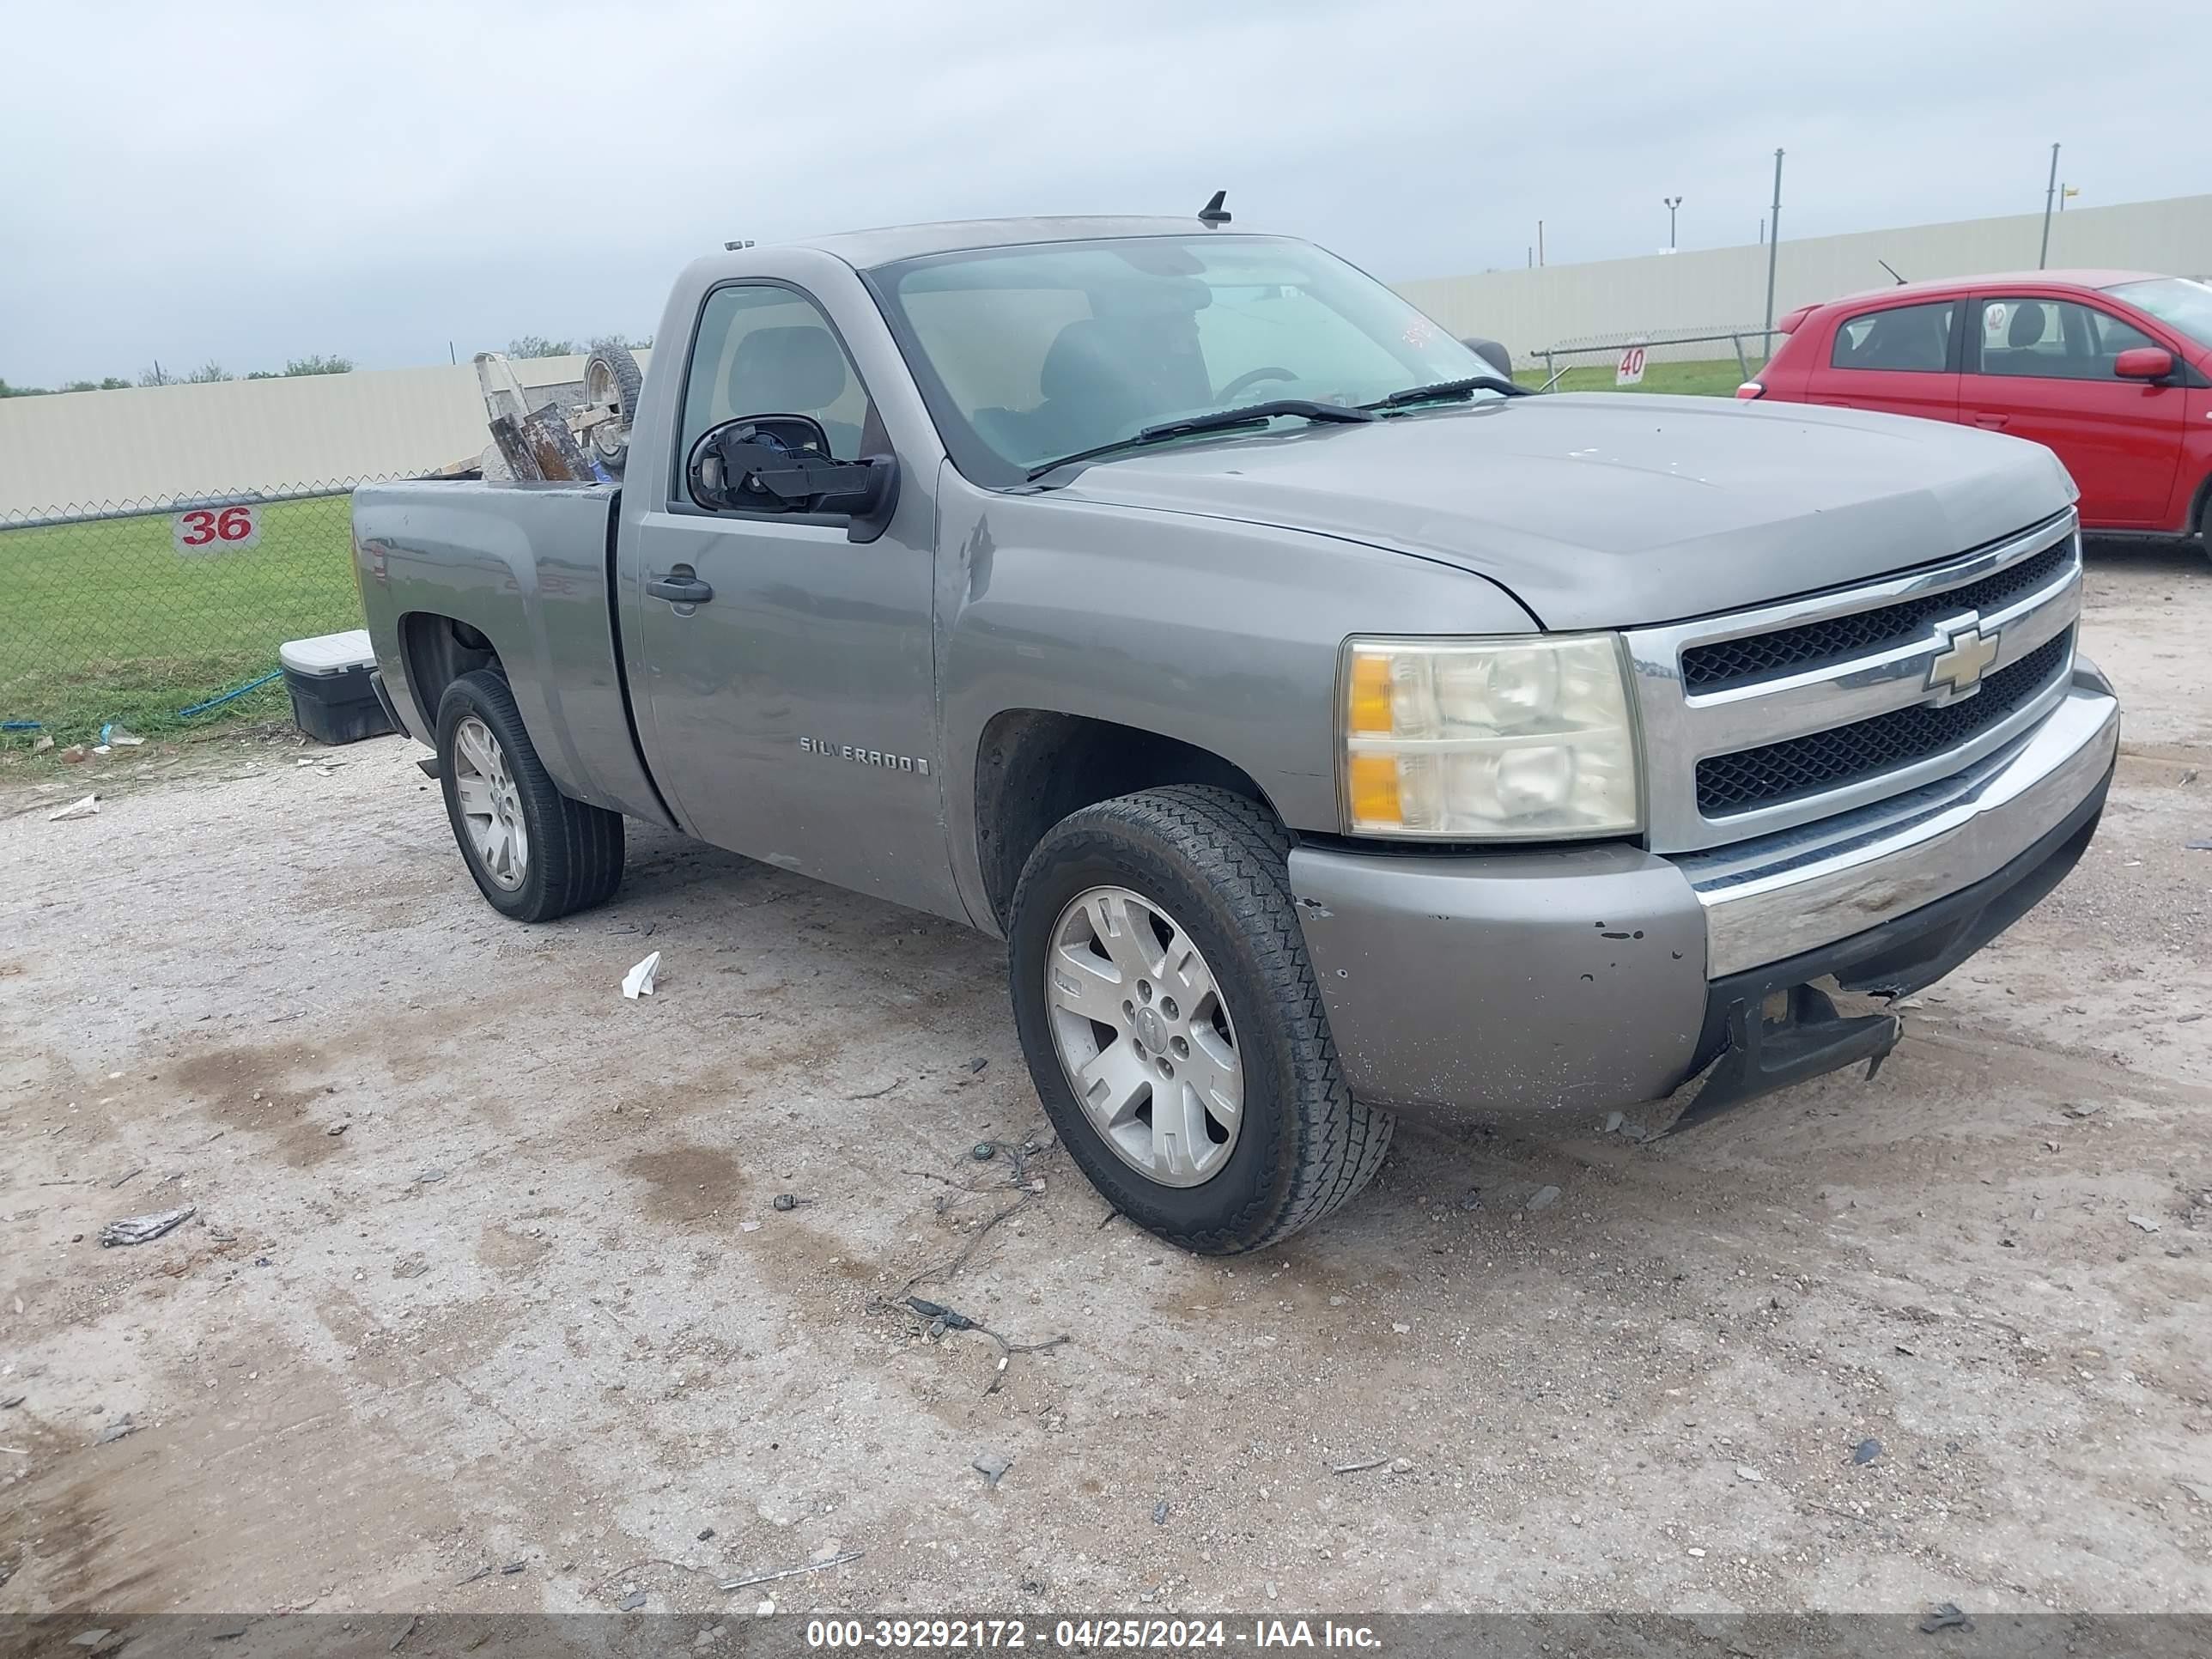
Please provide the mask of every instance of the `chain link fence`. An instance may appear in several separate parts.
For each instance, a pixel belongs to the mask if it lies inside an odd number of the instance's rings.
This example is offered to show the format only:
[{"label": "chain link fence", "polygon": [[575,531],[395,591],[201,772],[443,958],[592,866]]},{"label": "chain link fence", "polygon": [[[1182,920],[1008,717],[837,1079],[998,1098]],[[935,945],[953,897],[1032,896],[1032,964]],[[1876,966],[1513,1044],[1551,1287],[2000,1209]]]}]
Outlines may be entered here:
[{"label": "chain link fence", "polygon": [[[1769,338],[1760,325],[1705,326],[1670,330],[1626,331],[1575,337],[1554,343],[1529,355],[1522,378],[1547,389],[1578,391],[1607,389],[1729,396],[1766,360]],[[1638,353],[1633,378],[1623,385],[1622,371],[1632,349]]]},{"label": "chain link fence", "polygon": [[280,495],[246,491],[64,507],[44,514],[0,514],[0,743],[14,749],[94,741],[111,724],[144,737],[166,735],[235,717],[282,718],[289,711],[277,659],[283,642],[362,625],[350,554],[350,488],[369,478],[347,478]]}]

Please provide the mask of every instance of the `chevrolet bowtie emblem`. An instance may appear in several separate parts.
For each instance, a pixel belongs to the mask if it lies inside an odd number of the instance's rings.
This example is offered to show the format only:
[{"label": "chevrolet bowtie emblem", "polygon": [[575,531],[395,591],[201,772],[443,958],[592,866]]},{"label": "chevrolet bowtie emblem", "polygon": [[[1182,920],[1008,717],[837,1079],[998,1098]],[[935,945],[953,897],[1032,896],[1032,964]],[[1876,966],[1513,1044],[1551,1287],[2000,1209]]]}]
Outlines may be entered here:
[{"label": "chevrolet bowtie emblem", "polygon": [[1929,662],[1926,684],[1929,691],[1943,693],[1942,701],[1954,701],[1978,690],[1983,676],[2000,652],[2000,636],[1996,634],[1984,635],[1978,623],[1970,623],[1948,633],[1945,647]]}]

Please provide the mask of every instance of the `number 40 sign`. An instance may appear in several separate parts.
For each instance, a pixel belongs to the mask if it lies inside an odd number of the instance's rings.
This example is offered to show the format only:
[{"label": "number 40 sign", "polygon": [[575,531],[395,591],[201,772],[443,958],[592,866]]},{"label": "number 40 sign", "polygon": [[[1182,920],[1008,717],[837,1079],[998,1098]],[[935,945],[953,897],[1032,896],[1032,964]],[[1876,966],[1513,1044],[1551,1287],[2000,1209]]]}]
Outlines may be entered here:
[{"label": "number 40 sign", "polygon": [[178,552],[189,557],[252,548],[259,544],[260,521],[257,508],[247,504],[230,507],[193,508],[172,516],[173,544]]}]

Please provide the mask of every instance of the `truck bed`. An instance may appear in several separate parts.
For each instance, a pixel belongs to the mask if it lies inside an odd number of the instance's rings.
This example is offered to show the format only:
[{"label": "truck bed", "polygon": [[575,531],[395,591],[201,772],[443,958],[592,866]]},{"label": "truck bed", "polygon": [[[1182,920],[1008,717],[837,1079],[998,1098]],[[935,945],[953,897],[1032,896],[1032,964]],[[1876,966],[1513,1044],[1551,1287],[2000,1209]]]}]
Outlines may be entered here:
[{"label": "truck bed", "polygon": [[379,650],[379,667],[403,721],[416,738],[434,743],[441,655],[434,642],[457,623],[500,644],[501,666],[548,772],[564,794],[663,824],[672,821],[639,754],[624,681],[611,554],[619,488],[597,485],[455,482],[366,484],[353,494],[356,553],[368,626]]}]

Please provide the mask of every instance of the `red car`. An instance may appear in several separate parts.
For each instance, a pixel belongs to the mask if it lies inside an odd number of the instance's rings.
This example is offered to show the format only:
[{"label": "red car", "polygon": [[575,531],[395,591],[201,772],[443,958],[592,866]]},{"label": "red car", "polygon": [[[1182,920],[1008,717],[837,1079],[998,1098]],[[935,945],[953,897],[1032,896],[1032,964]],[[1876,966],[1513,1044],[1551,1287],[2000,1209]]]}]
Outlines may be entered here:
[{"label": "red car", "polygon": [[2212,284],[2125,270],[2070,270],[1914,283],[1798,309],[1778,322],[1785,338],[1758,378],[1738,389],[1738,398],[1842,405],[1978,425],[2042,443],[2054,451],[2077,483],[2084,528],[2132,535],[2183,537],[2212,532]]}]

